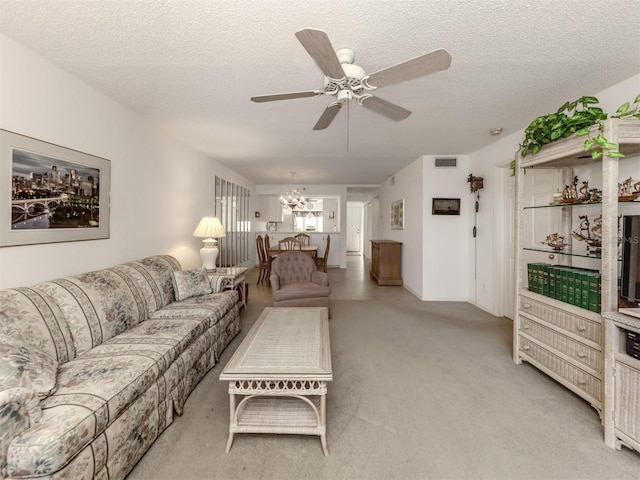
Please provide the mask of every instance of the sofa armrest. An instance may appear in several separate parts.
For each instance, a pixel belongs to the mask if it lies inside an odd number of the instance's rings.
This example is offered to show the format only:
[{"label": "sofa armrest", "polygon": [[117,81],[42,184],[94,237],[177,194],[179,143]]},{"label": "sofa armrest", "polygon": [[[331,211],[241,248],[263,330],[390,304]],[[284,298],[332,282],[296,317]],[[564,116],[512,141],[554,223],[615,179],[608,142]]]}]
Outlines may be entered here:
[{"label": "sofa armrest", "polygon": [[312,274],[311,278],[312,282],[322,286],[327,286],[329,285],[328,274],[324,272],[316,271],[315,270]]},{"label": "sofa armrest", "polygon": [[271,274],[270,279],[271,287],[273,292],[280,290],[280,279],[279,275],[275,274]]},{"label": "sofa armrest", "polygon": [[0,478],[7,478],[7,454],[9,447],[15,438],[39,421],[41,417],[41,413],[38,396],[35,391],[22,387],[11,387],[0,384]]}]

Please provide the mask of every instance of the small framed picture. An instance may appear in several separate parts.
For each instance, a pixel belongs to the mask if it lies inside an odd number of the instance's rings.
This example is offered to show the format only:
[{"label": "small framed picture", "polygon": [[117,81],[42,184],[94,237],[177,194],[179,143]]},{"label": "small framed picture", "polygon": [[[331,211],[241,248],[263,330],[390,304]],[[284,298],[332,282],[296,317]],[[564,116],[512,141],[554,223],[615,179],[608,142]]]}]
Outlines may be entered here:
[{"label": "small framed picture", "polygon": [[400,230],[404,229],[404,199],[391,202],[390,213],[390,229]]},{"label": "small framed picture", "polygon": [[432,198],[432,215],[460,215],[460,198]]}]

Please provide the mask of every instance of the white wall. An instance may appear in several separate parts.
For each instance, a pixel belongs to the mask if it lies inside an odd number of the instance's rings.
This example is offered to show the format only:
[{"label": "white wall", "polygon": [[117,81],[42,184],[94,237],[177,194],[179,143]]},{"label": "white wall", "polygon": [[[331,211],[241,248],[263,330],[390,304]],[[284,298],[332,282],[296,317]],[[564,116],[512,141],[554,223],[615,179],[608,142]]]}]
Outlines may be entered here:
[{"label": "white wall", "polygon": [[[426,156],[422,158],[424,176],[423,181],[423,192],[424,224],[422,233],[423,241],[422,245],[424,258],[422,275],[424,280],[423,300],[468,301],[468,277],[473,259],[470,258],[468,246],[472,238],[473,217],[475,196],[471,194],[467,178],[469,174],[469,159],[466,155],[448,156],[457,158],[457,167],[435,168],[435,156]],[[432,215],[432,198],[461,198],[461,215]]]},{"label": "white wall", "polygon": [[[131,111],[0,33],[0,128],[111,160],[111,232],[110,239],[0,248],[0,288],[31,285],[41,281],[105,267],[155,254],[174,254],[186,269],[200,265],[199,252],[201,241],[191,235],[201,217],[213,213],[213,182],[216,174],[252,190],[254,185],[216,162],[176,141]],[[3,185],[11,185],[4,169],[0,180]]]},{"label": "white wall", "polygon": [[[422,235],[424,219],[424,212],[422,194],[422,162],[418,160],[398,172],[394,176],[383,183],[380,190],[378,216],[379,214],[378,230],[373,239],[393,240],[402,242],[402,266],[401,271],[404,287],[420,298],[423,296],[423,287],[422,270],[423,260]],[[390,225],[390,203],[404,199],[404,230],[391,230]]]}]

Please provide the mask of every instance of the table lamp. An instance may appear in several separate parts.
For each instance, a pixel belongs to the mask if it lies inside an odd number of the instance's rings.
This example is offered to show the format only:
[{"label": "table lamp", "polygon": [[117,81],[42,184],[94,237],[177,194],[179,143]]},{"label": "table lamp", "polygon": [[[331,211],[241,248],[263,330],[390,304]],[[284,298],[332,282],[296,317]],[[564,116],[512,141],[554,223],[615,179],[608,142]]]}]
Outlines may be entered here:
[{"label": "table lamp", "polygon": [[219,251],[217,244],[217,238],[225,237],[226,235],[223,227],[220,221],[217,217],[203,217],[192,235],[203,239],[203,246],[200,251],[200,253],[203,265],[208,271],[216,268],[216,262]]}]

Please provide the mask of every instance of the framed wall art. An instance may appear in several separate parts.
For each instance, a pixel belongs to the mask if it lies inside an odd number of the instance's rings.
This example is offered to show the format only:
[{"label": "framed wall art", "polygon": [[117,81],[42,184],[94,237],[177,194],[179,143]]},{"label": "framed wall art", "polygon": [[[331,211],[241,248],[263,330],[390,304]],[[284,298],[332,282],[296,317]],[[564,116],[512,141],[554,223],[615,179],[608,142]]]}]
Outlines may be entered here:
[{"label": "framed wall art", "polygon": [[404,229],[404,199],[391,202],[390,213],[390,228],[396,230],[400,230]]},{"label": "framed wall art", "polygon": [[47,243],[102,239],[109,238],[110,161],[105,159],[8,131],[0,129],[0,247]]},{"label": "framed wall art", "polygon": [[432,215],[460,215],[460,198],[433,198],[432,203]]}]

